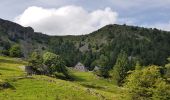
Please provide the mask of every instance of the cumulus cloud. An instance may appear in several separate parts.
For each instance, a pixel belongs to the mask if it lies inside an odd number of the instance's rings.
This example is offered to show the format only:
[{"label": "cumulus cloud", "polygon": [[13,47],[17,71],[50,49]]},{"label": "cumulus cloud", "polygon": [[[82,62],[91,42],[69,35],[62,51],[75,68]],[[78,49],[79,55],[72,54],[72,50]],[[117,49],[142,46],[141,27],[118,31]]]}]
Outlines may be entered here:
[{"label": "cumulus cloud", "polygon": [[42,32],[46,34],[53,35],[78,35],[87,34],[104,26],[108,24],[112,24],[116,23],[118,14],[115,12],[110,8],[109,7],[102,10],[101,9],[92,11],[93,12],[89,12],[83,8],[78,6],[72,6],[65,6],[60,8],[54,9],[56,8],[44,8],[35,6],[29,7],[20,15],[15,18],[15,22],[16,22],[24,26],[30,26],[34,28],[36,30],[34,31]]}]

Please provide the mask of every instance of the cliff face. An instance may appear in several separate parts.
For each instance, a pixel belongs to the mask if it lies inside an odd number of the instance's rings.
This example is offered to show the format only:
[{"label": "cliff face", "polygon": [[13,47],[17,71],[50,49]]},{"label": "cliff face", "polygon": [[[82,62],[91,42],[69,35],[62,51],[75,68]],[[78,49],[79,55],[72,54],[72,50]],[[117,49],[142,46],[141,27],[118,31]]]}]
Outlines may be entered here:
[{"label": "cliff face", "polygon": [[[8,48],[8,45],[19,44],[21,46],[24,56],[27,57],[29,53],[35,49],[37,49],[41,50],[40,48],[44,46],[44,47],[46,46],[44,42],[45,41],[48,41],[48,36],[40,33],[34,32],[34,30],[30,27],[24,27],[20,25],[13,22],[8,21],[6,20],[0,19],[0,39],[1,49],[6,48],[4,49]],[[44,38],[44,41],[43,40]]]},{"label": "cliff face", "polygon": [[34,32],[34,30],[30,27],[23,27],[17,24],[6,20],[0,19],[0,31],[4,33],[7,33],[8,37],[12,39],[18,38],[21,39],[26,39],[30,37]]}]

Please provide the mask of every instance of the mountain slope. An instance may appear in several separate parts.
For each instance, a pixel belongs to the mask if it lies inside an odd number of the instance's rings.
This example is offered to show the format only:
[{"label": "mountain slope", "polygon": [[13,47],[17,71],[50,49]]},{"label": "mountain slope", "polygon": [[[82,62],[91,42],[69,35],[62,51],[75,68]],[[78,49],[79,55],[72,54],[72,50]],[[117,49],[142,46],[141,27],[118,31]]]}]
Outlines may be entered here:
[{"label": "mountain slope", "polygon": [[[0,56],[0,100],[45,100],[88,100],[106,100],[104,99],[111,100],[121,100],[122,94],[122,88],[118,87],[109,81],[105,79],[100,78],[96,77],[93,73],[89,72],[74,72],[75,77],[76,75],[76,80],[74,81],[68,81],[41,75],[37,75],[29,76],[29,78],[21,68],[22,66],[26,64],[26,62],[19,60],[15,58],[3,57]],[[2,80],[7,82],[12,86],[10,87],[1,89],[1,82]]]},{"label": "mountain slope", "polygon": [[1,49],[9,49],[11,45],[15,43],[20,44],[25,57],[27,57],[32,51],[37,50],[41,52],[47,50],[55,53],[61,56],[65,61],[68,66],[74,66],[77,62],[81,62],[85,64],[89,69],[93,69],[94,66],[97,65],[97,61],[104,55],[107,60],[107,66],[111,68],[114,64],[116,60],[117,56],[121,50],[125,50],[128,55],[130,60],[139,61],[144,65],[154,64],[159,65],[163,65],[166,63],[166,59],[170,54],[170,32],[163,31],[155,29],[150,29],[132,26],[120,25],[108,25],[92,33],[87,35],[77,36],[48,36],[40,33],[34,32],[32,28],[28,27],[23,27],[15,23],[8,21],[0,19],[0,39]]},{"label": "mountain slope", "polygon": [[11,45],[16,44],[20,44],[20,45],[22,48],[22,50],[24,54],[24,56],[28,56],[28,55],[32,50],[37,49],[42,49],[42,47],[46,47],[46,45],[48,42],[48,36],[40,33],[34,32],[34,30],[30,27],[23,27],[17,24],[6,20],[0,19],[0,48],[3,49],[9,49]]},{"label": "mountain slope", "polygon": [[[149,29],[131,26],[119,25],[108,25],[88,35],[80,36],[74,36],[56,37],[52,37],[51,42],[53,46],[51,48],[52,51],[58,54],[61,54],[64,58],[68,58],[72,60],[68,61],[74,62],[73,60],[77,59],[75,62],[80,61],[84,63],[87,66],[93,67],[95,65],[95,61],[101,58],[102,54],[103,55],[109,60],[107,66],[112,67],[114,64],[116,60],[117,56],[120,52],[122,50],[126,51],[129,57],[129,59],[141,61],[140,62],[144,65],[154,64],[159,65],[163,65],[166,63],[166,59],[170,54],[170,32],[163,31],[155,29]],[[71,51],[73,55],[70,55],[69,51],[70,53]],[[74,47],[78,48],[76,50],[72,50],[76,48]]]}]

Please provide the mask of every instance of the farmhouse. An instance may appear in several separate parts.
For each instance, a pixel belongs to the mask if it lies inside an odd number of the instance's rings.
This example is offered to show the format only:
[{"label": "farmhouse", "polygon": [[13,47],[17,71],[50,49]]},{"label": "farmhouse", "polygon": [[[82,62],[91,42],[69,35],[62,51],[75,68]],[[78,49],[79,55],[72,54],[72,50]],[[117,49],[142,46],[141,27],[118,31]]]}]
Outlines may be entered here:
[{"label": "farmhouse", "polygon": [[76,70],[84,72],[89,71],[87,69],[82,63],[78,62],[74,68]]}]

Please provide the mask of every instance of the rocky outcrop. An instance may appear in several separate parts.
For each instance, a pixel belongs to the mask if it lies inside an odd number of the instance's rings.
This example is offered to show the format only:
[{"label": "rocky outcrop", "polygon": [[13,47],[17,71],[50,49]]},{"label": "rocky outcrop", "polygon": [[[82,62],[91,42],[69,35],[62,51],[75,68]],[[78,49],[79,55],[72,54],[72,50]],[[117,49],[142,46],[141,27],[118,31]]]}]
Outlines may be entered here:
[{"label": "rocky outcrop", "polygon": [[[36,49],[36,50],[43,51],[41,50],[47,47],[48,39],[49,41],[49,36],[46,35],[41,33],[35,32],[34,32],[33,28],[29,27],[24,27],[16,23],[9,21],[1,19],[0,20],[0,44],[4,45],[5,43],[5,45],[9,44],[7,45],[19,44],[21,47],[22,51],[24,55],[24,57],[26,57],[30,54],[29,53]],[[5,46],[3,46],[1,47],[0,48],[4,49],[2,48]]]}]

